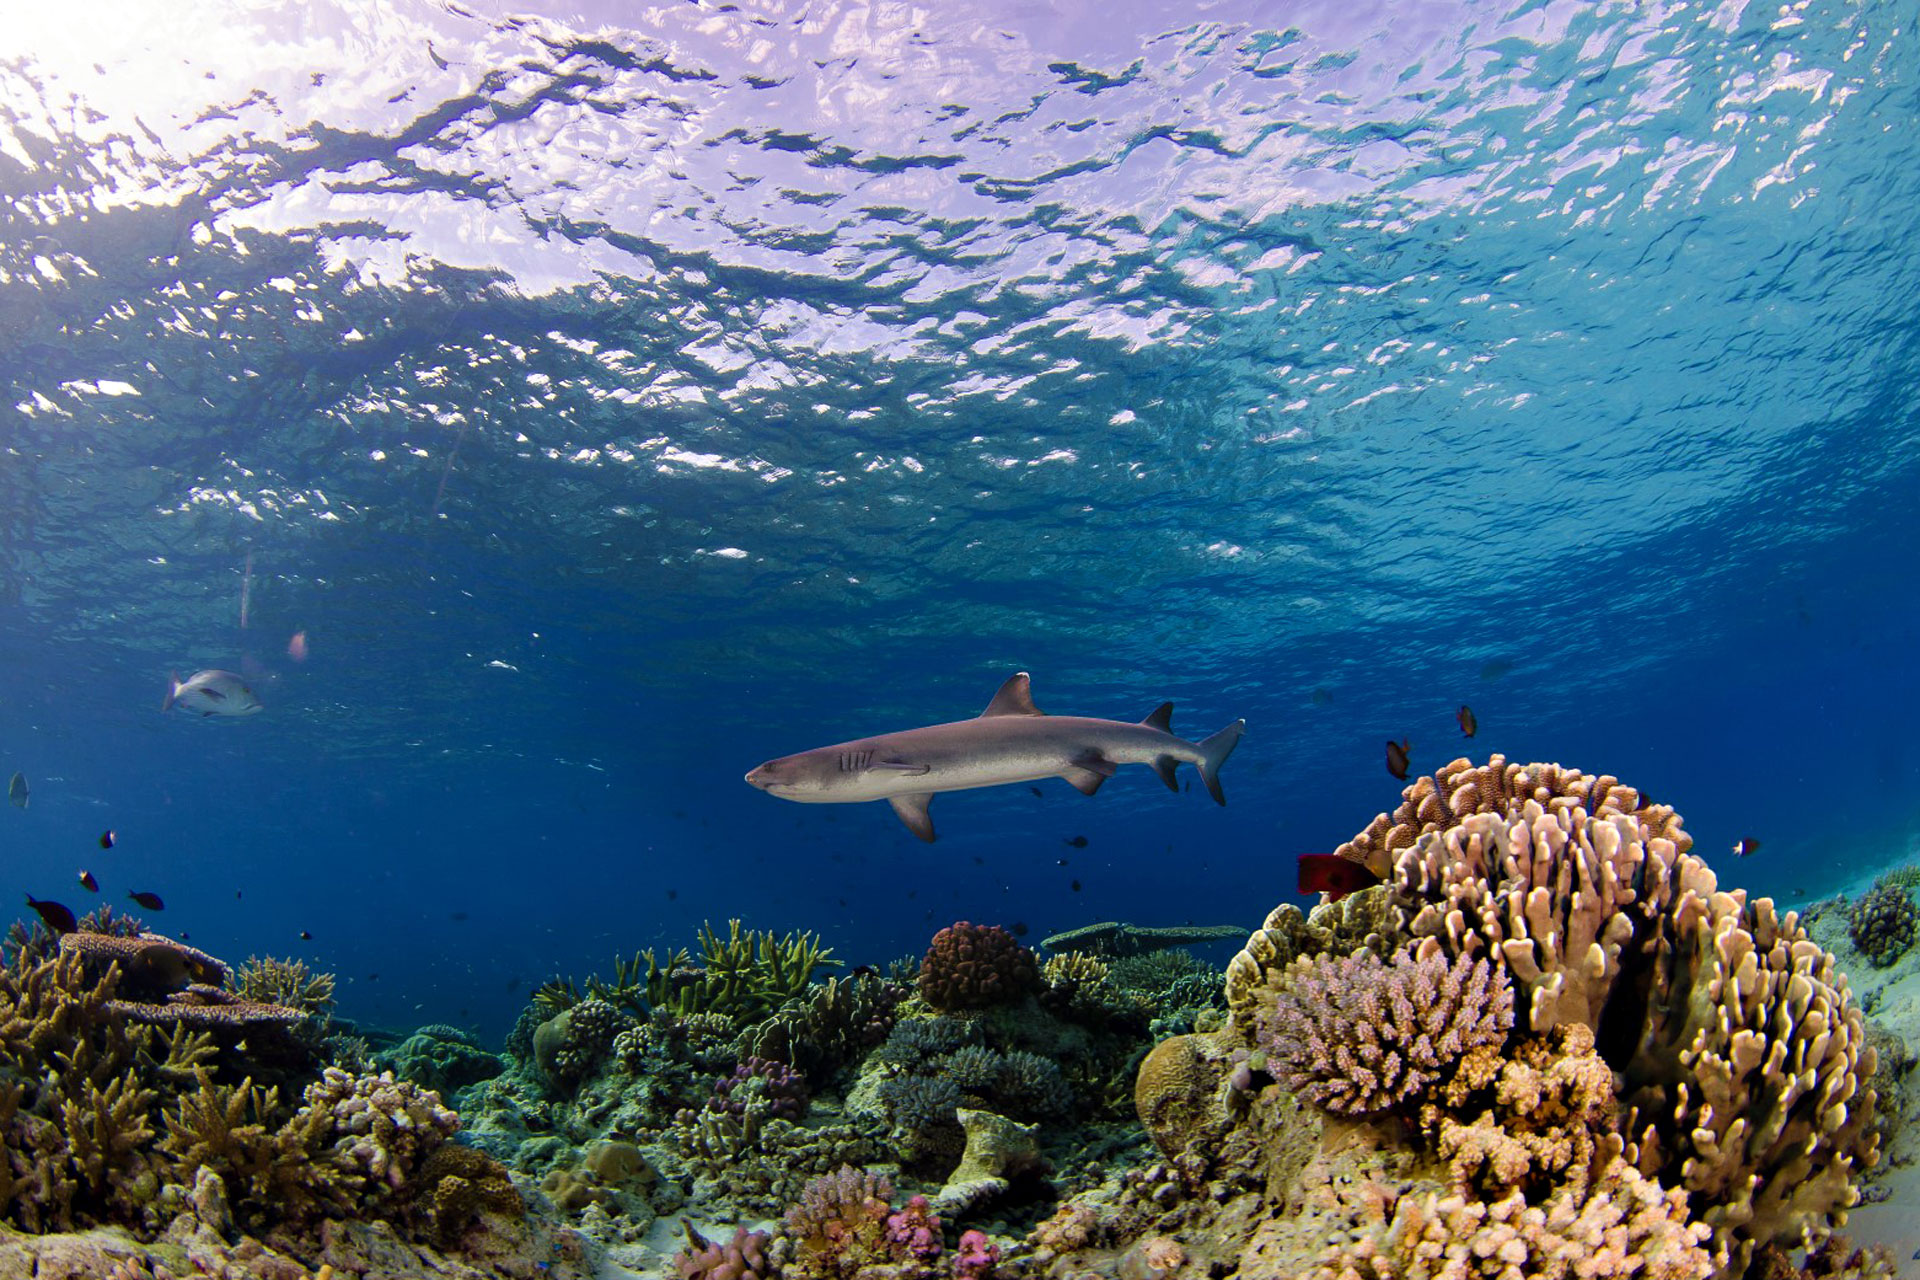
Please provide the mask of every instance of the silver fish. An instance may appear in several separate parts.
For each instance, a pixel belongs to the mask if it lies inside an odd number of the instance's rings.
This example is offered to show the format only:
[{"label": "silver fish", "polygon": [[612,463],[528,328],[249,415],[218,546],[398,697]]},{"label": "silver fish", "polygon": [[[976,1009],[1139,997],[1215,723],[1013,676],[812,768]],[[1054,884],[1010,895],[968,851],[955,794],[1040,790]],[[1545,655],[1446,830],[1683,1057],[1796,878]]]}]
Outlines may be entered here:
[{"label": "silver fish", "polygon": [[162,708],[164,712],[177,706],[204,716],[247,716],[263,710],[263,706],[241,676],[224,670],[206,669],[195,673],[185,681],[179,679],[177,672],[172,674]]},{"label": "silver fish", "polygon": [[1245,722],[1239,719],[1196,745],[1171,733],[1172,702],[1164,703],[1139,724],[1087,717],[1047,716],[1032,702],[1029,675],[1023,671],[1007,679],[980,717],[855,740],[771,760],[749,772],[744,780],[773,796],[802,803],[851,803],[886,799],[909,829],[924,842],[936,839],[927,807],[935,793],[1029,781],[1050,776],[1062,777],[1089,796],[1122,764],[1150,764],[1170,789],[1178,790],[1176,766],[1193,764],[1216,803],[1226,803],[1216,774],[1243,734]]},{"label": "silver fish", "polygon": [[28,782],[23,772],[16,772],[10,779],[8,790],[8,798],[15,807],[26,809],[29,804],[29,787]]}]

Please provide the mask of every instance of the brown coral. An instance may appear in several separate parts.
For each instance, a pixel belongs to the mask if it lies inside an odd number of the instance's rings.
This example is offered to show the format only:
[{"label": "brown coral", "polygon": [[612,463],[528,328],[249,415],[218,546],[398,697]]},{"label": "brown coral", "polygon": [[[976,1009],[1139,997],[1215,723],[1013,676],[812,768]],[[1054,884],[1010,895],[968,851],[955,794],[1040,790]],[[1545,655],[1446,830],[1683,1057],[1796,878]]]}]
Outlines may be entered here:
[{"label": "brown coral", "polygon": [[480,1213],[489,1211],[517,1218],[525,1214],[525,1201],[514,1186],[507,1169],[491,1156],[472,1147],[449,1143],[438,1148],[423,1163],[413,1181],[412,1193],[417,1207],[442,1243],[456,1240]]},{"label": "brown coral", "polygon": [[113,964],[120,965],[122,994],[131,999],[160,1000],[197,982],[219,986],[229,973],[224,963],[209,954],[178,941],[148,932],[126,935],[101,932],[76,931],[62,935],[59,942],[60,953],[79,955],[87,964],[90,973],[97,975]]},{"label": "brown coral", "polygon": [[922,961],[919,974],[919,993],[933,1009],[944,1011],[981,1009],[1015,1001],[1040,987],[1040,977],[1035,955],[1002,927],[961,921],[938,931]]},{"label": "brown coral", "polygon": [[1379,814],[1358,836],[1335,849],[1342,856],[1365,865],[1378,876],[1388,875],[1396,852],[1412,846],[1421,836],[1448,830],[1475,813],[1504,814],[1526,799],[1534,800],[1551,812],[1567,812],[1578,806],[1594,816],[1610,813],[1640,814],[1657,835],[1674,841],[1681,853],[1690,849],[1691,841],[1671,807],[1653,804],[1640,792],[1608,774],[1594,777],[1554,764],[1513,764],[1497,753],[1482,766],[1460,757],[1430,775],[1418,778],[1403,790],[1403,802],[1390,814]]},{"label": "brown coral", "polygon": [[1462,955],[1450,963],[1437,954],[1418,960],[1401,951],[1389,963],[1363,950],[1350,956],[1297,961],[1260,1038],[1272,1071],[1295,1092],[1324,1109],[1343,1114],[1372,1114],[1415,1101],[1472,1049],[1503,1043],[1512,1022],[1512,992],[1502,974],[1486,961]]}]

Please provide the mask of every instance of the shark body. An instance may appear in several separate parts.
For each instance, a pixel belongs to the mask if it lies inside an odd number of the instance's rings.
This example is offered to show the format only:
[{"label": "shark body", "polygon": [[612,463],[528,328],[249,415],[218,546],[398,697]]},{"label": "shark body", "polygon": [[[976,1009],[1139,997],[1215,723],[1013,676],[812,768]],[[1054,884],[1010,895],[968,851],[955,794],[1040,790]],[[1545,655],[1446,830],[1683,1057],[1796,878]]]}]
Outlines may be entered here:
[{"label": "shark body", "polygon": [[1196,744],[1171,733],[1172,702],[1163,703],[1138,724],[1090,717],[1046,715],[1032,702],[1029,673],[1020,672],[1006,680],[980,717],[921,727],[849,741],[767,761],[744,776],[748,783],[776,797],[803,803],[856,803],[886,799],[907,827],[924,842],[936,839],[928,805],[937,793],[1061,777],[1090,796],[1123,764],[1150,764],[1170,789],[1178,790],[1177,765],[1193,764],[1216,803],[1225,803],[1217,772],[1244,732],[1245,720],[1238,720]]}]

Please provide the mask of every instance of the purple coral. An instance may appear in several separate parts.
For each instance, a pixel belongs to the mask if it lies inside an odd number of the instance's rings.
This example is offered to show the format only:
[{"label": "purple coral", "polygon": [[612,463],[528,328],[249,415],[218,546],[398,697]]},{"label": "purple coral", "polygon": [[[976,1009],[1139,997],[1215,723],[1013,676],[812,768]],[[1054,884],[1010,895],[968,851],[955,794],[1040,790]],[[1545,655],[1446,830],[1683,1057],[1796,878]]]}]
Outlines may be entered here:
[{"label": "purple coral", "polygon": [[981,1009],[1014,1002],[1041,986],[1036,956],[1002,927],[961,921],[937,932],[922,962],[917,983],[920,994],[930,1007],[942,1011]]},{"label": "purple coral", "polygon": [[985,1233],[977,1229],[970,1229],[962,1233],[952,1261],[953,1280],[993,1280],[1000,1257],[1000,1250]]},{"label": "purple coral", "polygon": [[896,1258],[930,1262],[939,1256],[943,1248],[940,1219],[932,1213],[929,1201],[924,1195],[913,1195],[905,1206],[889,1215],[886,1224],[886,1236],[889,1250]]},{"label": "purple coral", "polygon": [[1402,951],[1389,964],[1367,950],[1345,957],[1324,956],[1295,966],[1259,1036],[1272,1072],[1294,1092],[1326,1110],[1343,1114],[1368,1114],[1390,1110],[1444,1076],[1471,1049],[1502,1044],[1513,1021],[1513,992],[1503,973],[1484,960],[1463,956],[1451,963],[1437,952],[1419,960]]},{"label": "purple coral", "polygon": [[730,1075],[717,1080],[706,1105],[708,1111],[743,1117],[753,1099],[764,1099],[763,1115],[799,1122],[809,1108],[810,1094],[805,1078],[787,1064],[752,1055],[738,1065]]}]

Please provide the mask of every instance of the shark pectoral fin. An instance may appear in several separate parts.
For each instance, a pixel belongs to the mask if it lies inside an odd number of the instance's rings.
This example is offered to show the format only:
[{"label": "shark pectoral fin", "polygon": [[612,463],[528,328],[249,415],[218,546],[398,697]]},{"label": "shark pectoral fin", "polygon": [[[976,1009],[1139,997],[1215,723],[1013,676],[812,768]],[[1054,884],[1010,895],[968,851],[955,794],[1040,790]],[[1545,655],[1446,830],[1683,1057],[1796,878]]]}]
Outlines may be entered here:
[{"label": "shark pectoral fin", "polygon": [[1040,716],[1046,714],[1037,708],[1031,697],[1030,676],[1025,672],[1019,672],[1007,680],[996,693],[985,710],[981,713],[981,718],[1006,715]]},{"label": "shark pectoral fin", "polygon": [[1176,775],[1178,760],[1170,755],[1160,755],[1151,762],[1153,767],[1161,779],[1170,790],[1179,791],[1179,783]]},{"label": "shark pectoral fin", "polygon": [[1072,765],[1060,774],[1085,795],[1093,795],[1104,781],[1116,772],[1116,765],[1097,754],[1088,754],[1075,759]]},{"label": "shark pectoral fin", "polygon": [[890,797],[890,804],[903,823],[922,841],[930,843],[935,841],[935,833],[929,810],[929,805],[934,793],[916,793]]},{"label": "shark pectoral fin", "polygon": [[1059,775],[1084,794],[1090,796],[1096,793],[1109,775],[1077,767],[1070,767]]},{"label": "shark pectoral fin", "polygon": [[930,772],[930,766],[897,760],[880,760],[872,763],[870,768],[874,770],[883,770],[905,775],[923,775]]}]

